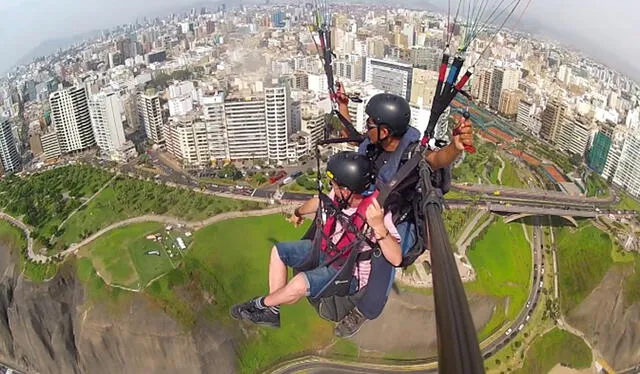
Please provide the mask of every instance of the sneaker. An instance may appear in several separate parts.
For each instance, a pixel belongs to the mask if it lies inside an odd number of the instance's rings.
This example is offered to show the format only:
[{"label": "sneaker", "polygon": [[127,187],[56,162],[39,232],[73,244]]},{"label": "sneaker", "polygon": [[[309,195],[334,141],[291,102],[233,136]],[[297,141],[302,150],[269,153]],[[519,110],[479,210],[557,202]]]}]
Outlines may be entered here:
[{"label": "sneaker", "polygon": [[254,303],[254,299],[252,299],[248,301],[240,304],[233,305],[230,310],[230,314],[233,319],[239,320],[243,319],[242,311],[253,311],[253,309],[257,309]]},{"label": "sneaker", "polygon": [[270,308],[261,309],[254,306],[250,308],[240,310],[241,318],[248,321],[260,326],[275,328],[280,328],[280,314],[275,312]]},{"label": "sneaker", "polygon": [[367,318],[362,314],[361,314],[357,308],[355,308],[347,315],[336,325],[335,330],[335,336],[342,338],[349,338],[355,335],[360,329],[367,320]]}]

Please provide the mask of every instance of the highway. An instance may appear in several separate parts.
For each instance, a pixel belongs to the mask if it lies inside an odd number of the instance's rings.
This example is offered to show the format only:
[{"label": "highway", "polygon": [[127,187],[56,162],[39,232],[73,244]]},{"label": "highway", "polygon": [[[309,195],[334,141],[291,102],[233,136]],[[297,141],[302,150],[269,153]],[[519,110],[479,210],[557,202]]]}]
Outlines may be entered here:
[{"label": "highway", "polygon": [[528,190],[510,187],[482,185],[468,185],[455,184],[452,189],[468,192],[491,194],[498,190],[500,191],[500,196],[519,198],[553,201],[571,202],[598,205],[611,205],[615,200],[614,196],[603,198],[590,198],[579,196],[574,196],[568,195],[562,192],[542,190]]}]

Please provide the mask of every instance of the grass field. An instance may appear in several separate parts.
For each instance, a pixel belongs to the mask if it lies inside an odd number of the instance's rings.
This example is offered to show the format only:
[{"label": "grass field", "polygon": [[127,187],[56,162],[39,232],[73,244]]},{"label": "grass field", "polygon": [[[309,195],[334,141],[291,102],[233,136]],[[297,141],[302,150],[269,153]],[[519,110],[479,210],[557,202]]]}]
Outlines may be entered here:
[{"label": "grass field", "polygon": [[[270,250],[274,241],[294,240],[300,238],[306,228],[293,228],[279,214],[270,216],[246,218],[221,222],[198,231],[195,235],[193,246],[187,254],[183,269],[192,279],[198,279],[202,290],[215,296],[216,303],[212,306],[211,317],[224,323],[235,325],[239,322],[232,321],[228,313],[230,306],[256,296],[266,294],[268,290],[267,279]],[[333,337],[332,325],[316,316],[316,312],[303,300],[294,305],[281,307],[282,327],[278,330],[258,329],[252,339],[243,341],[238,348],[241,372],[250,373],[269,365],[282,358],[299,352],[328,345]]]},{"label": "grass field", "polygon": [[[108,232],[81,250],[81,256],[90,258],[94,267],[107,284],[122,286],[134,289],[142,289],[152,280],[172,270],[181,262],[183,255],[175,243],[176,236],[180,235],[188,246],[189,240],[179,232],[173,231],[167,233],[161,224],[153,222],[134,224]],[[162,234],[163,239],[156,241],[144,238],[148,235],[157,233]]]},{"label": "grass field", "polygon": [[532,345],[526,353],[524,367],[514,372],[521,374],[530,374],[547,373],[557,364],[561,363],[575,369],[584,369],[590,367],[592,360],[592,354],[589,348],[582,339],[563,330],[555,328],[544,335],[535,339]]},{"label": "grass field", "polygon": [[85,292],[89,303],[99,303],[107,306],[108,310],[115,313],[123,311],[126,306],[126,301],[130,298],[131,293],[124,290],[107,285],[101,277],[97,273],[90,259],[86,258],[78,258],[75,260],[76,272],[79,280],[85,287]]},{"label": "grass field", "polygon": [[616,205],[616,209],[631,210],[633,210],[640,211],[640,202],[632,197],[625,193],[621,193],[621,198],[620,202]]},{"label": "grass field", "polygon": [[[494,296],[503,300],[496,308],[496,312],[488,324],[480,333],[479,339],[487,338],[506,320],[513,320],[521,310],[526,301],[531,281],[530,277],[532,264],[530,244],[526,241],[520,222],[508,224],[498,221],[489,226],[485,233],[476,239],[476,241],[468,251],[468,257],[477,274],[477,278],[474,282],[465,284],[465,288],[469,292]],[[508,297],[508,308],[505,312],[505,303]]]},{"label": "grass field", "polygon": [[84,208],[76,213],[64,226],[64,231],[56,243],[56,248],[62,249],[72,243],[77,242],[102,228],[120,220],[146,214],[168,215],[189,220],[195,220],[204,219],[223,212],[230,211],[249,210],[263,208],[265,204],[256,202],[236,200],[201,194],[191,191],[163,186],[159,186],[152,182],[148,182],[127,178],[120,178],[116,180]]},{"label": "grass field", "polygon": [[522,188],[526,187],[526,184],[522,182],[520,176],[518,175],[516,167],[512,163],[507,157],[503,156],[505,163],[505,168],[502,174],[502,185],[506,186],[518,188]]},{"label": "grass field", "polygon": [[556,239],[560,292],[560,301],[562,312],[566,314],[579,304],[601,281],[613,262],[611,255],[612,251],[612,243],[608,234],[601,231],[586,221],[582,221],[578,229],[563,227],[556,230]]}]

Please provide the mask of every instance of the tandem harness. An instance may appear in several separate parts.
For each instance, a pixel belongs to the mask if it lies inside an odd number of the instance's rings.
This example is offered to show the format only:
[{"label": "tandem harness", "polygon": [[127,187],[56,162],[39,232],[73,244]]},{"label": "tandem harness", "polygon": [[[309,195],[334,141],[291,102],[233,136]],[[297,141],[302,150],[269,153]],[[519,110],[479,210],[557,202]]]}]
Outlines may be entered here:
[{"label": "tandem harness", "polygon": [[[327,296],[344,296],[349,295],[354,269],[359,262],[370,260],[374,256],[378,257],[381,255],[378,244],[369,239],[366,234],[368,230],[365,215],[366,210],[378,194],[377,190],[374,193],[366,197],[361,201],[356,210],[351,216],[346,215],[342,210],[336,200],[323,193],[319,193],[320,205],[319,212],[314,219],[314,223],[311,228],[316,233],[313,237],[313,248],[311,252],[302,264],[294,270],[299,273],[321,267],[330,266],[337,269],[337,273],[322,289],[313,299],[318,300]],[[335,244],[333,238],[338,222],[342,225],[343,232]],[[363,245],[367,245],[371,248],[365,251],[360,251]],[[325,261],[320,262],[321,252],[325,253]]]}]

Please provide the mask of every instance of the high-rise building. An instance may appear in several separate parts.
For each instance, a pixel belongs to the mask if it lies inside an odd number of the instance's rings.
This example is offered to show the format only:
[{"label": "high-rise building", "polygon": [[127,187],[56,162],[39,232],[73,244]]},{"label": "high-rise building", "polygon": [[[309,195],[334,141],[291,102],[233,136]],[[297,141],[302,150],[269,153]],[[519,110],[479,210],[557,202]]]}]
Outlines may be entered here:
[{"label": "high-rise building", "polygon": [[60,143],[59,142],[58,135],[55,130],[49,132],[42,135],[41,138],[44,155],[47,160],[55,158],[61,155]]},{"label": "high-rise building", "polygon": [[554,98],[549,101],[542,113],[541,120],[542,124],[540,132],[540,136],[544,139],[550,142],[555,143],[558,135],[559,129],[566,115],[567,109],[567,105],[560,98]]},{"label": "high-rise building", "polygon": [[624,142],[612,182],[624,188],[630,194],[636,197],[640,197],[640,134],[636,132],[629,133]]},{"label": "high-rise building", "polygon": [[121,105],[119,95],[114,92],[101,92],[92,96],[90,102],[90,113],[94,134],[98,147],[105,152],[114,152],[121,148],[126,141],[123,126],[121,111]]},{"label": "high-rise building", "polygon": [[506,90],[514,90],[518,89],[518,84],[520,76],[520,70],[516,69],[512,69],[494,68],[491,79],[489,104],[492,109],[499,111],[502,92]]},{"label": "high-rise building", "polygon": [[610,136],[606,135],[603,131],[599,131],[594,138],[593,144],[588,154],[587,161],[590,168],[599,174],[603,174],[604,169],[612,143]]},{"label": "high-rise building", "polygon": [[166,139],[167,151],[177,159],[185,169],[200,168],[210,166],[211,162],[211,157],[206,123],[194,115],[171,117],[167,127],[167,134]]},{"label": "high-rise building", "polygon": [[301,131],[301,101],[290,101],[289,111],[290,110],[289,122],[288,137],[295,133]]},{"label": "high-rise building", "polygon": [[587,120],[577,117],[576,118],[570,117],[565,117],[560,127],[556,141],[557,146],[561,149],[569,153],[583,156],[585,152],[591,136],[591,124]]},{"label": "high-rise building", "polygon": [[522,97],[522,93],[517,90],[504,90],[501,95],[500,100],[498,111],[502,114],[506,116],[512,116],[518,114],[518,106]]},{"label": "high-rise building", "polygon": [[285,14],[283,11],[279,10],[272,15],[272,23],[273,27],[280,28],[285,27]]},{"label": "high-rise building", "polygon": [[372,84],[375,88],[404,97],[407,101],[411,101],[411,97],[413,74],[413,69],[411,64],[402,63],[372,58],[367,58],[365,70],[365,82]]},{"label": "high-rise building", "polygon": [[11,122],[7,119],[0,118],[0,158],[4,172],[4,174],[10,174],[20,170],[21,164],[21,159],[17,151],[15,139],[12,132],[11,126]]},{"label": "high-rise building", "polygon": [[228,158],[229,154],[226,128],[225,123],[224,98],[224,93],[220,92],[212,95],[205,95],[202,99],[203,117],[206,125],[207,137],[209,146],[210,158],[213,160],[220,161]]},{"label": "high-rise building", "polygon": [[265,111],[265,102],[264,98],[250,97],[252,98],[226,98],[224,105],[229,154],[229,158],[234,160],[251,159],[268,159],[267,140],[267,135]]},{"label": "high-rise building", "polygon": [[139,121],[144,127],[147,138],[154,143],[157,144],[164,142],[164,133],[162,113],[159,96],[156,94],[151,95],[143,94],[139,94],[138,99],[138,109]]},{"label": "high-rise building", "polygon": [[477,82],[472,89],[475,95],[478,99],[478,101],[486,105],[490,104],[492,88],[492,77],[493,73],[489,70],[482,70],[478,76]]},{"label": "high-rise building", "polygon": [[412,76],[413,81],[412,83],[411,98],[410,103],[422,108],[431,107],[438,77],[438,73],[434,71],[420,69],[414,68]]},{"label": "high-rise building", "polygon": [[495,68],[493,71],[492,76],[490,92],[489,104],[491,109],[497,110],[499,109],[500,99],[501,94],[502,90],[504,75],[504,70],[500,68]]},{"label": "high-rise building", "polygon": [[311,135],[311,147],[315,147],[319,141],[323,138],[324,134],[325,118],[325,113],[315,106],[304,106],[302,109],[302,116],[301,131]]},{"label": "high-rise building", "polygon": [[54,92],[50,97],[51,115],[52,121],[58,137],[61,152],[66,153],[81,150],[96,145],[89,110],[86,88],[82,87],[72,87],[67,89]]},{"label": "high-rise building", "polygon": [[265,89],[265,108],[267,136],[268,160],[278,162],[285,162],[287,159],[287,143],[290,132],[290,99],[288,86],[282,87],[269,87]]},{"label": "high-rise building", "polygon": [[525,100],[521,100],[518,104],[518,110],[516,119],[516,123],[524,128],[530,129],[530,120],[534,113],[534,106],[532,103]]},{"label": "high-rise building", "polygon": [[432,71],[438,71],[439,66],[441,61],[441,53],[438,49],[422,47],[411,47],[410,54],[411,62],[413,65],[415,67]]}]

